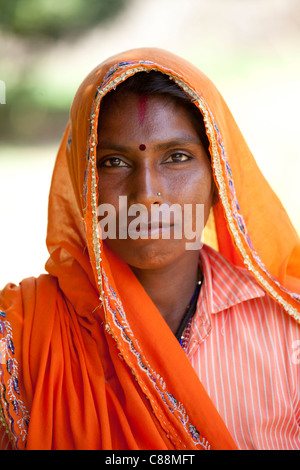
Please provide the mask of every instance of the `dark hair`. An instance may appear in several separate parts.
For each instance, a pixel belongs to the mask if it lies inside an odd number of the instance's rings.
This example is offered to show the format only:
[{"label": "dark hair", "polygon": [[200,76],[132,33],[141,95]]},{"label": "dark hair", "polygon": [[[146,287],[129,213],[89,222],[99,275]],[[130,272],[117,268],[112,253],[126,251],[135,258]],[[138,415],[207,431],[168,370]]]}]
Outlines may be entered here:
[{"label": "dark hair", "polygon": [[142,96],[159,95],[174,100],[182,106],[188,111],[194,126],[199,136],[209,158],[210,158],[209,147],[209,141],[206,133],[202,114],[196,106],[196,105],[192,103],[191,99],[180,86],[175,83],[169,76],[160,72],[151,70],[150,72],[138,72],[117,86],[116,89],[110,92],[102,99],[101,106],[101,113],[105,111],[113,98],[117,98],[121,92],[133,93]]}]

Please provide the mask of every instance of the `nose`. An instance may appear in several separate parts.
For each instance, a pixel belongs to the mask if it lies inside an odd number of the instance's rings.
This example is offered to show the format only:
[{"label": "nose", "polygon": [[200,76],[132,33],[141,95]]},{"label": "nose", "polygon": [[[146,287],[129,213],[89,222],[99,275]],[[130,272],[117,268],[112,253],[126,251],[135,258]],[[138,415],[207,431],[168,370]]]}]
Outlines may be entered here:
[{"label": "nose", "polygon": [[149,208],[150,208],[152,204],[160,204],[162,196],[162,191],[160,183],[160,179],[157,171],[153,167],[147,166],[143,166],[136,171],[131,182],[130,200],[130,204],[142,204]]}]

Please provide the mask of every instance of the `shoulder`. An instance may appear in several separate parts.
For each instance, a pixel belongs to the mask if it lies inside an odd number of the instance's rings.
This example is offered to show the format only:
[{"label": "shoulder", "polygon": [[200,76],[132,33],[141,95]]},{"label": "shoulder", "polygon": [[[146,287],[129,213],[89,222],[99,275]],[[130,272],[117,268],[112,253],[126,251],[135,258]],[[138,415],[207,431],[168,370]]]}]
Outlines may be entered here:
[{"label": "shoulder", "polygon": [[48,326],[55,310],[55,306],[59,290],[56,278],[46,274],[44,274],[36,278],[33,277],[22,280],[18,286],[9,282],[0,293],[0,338],[4,344],[11,343],[16,358],[21,355],[22,346],[27,333],[31,331],[34,324],[36,329],[38,324],[42,322],[44,329]]},{"label": "shoulder", "polygon": [[210,288],[214,304],[213,311],[220,311],[249,300],[265,296],[265,292],[246,269],[234,265],[219,253],[211,248],[205,245],[201,251],[200,256],[204,273],[204,277],[207,281],[207,283]]},{"label": "shoulder", "polygon": [[241,280],[241,282],[246,282],[244,281],[249,280],[258,286],[258,284],[250,272],[244,267],[240,265],[238,266],[234,264],[217,251],[209,246],[205,245],[201,251],[201,256],[206,258],[209,262],[212,272],[217,272],[222,273],[223,276],[231,276]]},{"label": "shoulder", "polygon": [[288,314],[278,302],[272,297],[268,293],[256,280],[252,275],[245,267],[237,266],[226,259],[219,253],[210,247],[204,246],[201,252],[202,261],[211,278],[211,282],[213,294],[211,295],[216,299],[215,303],[220,305],[219,309],[227,307],[231,307],[235,306],[247,313],[247,319],[252,315],[259,317],[261,321],[269,321],[274,323],[281,322],[285,325],[289,324],[293,330],[299,330],[299,324],[292,316]]},{"label": "shoulder", "polygon": [[33,306],[37,300],[36,296],[43,293],[54,294],[57,289],[57,279],[51,275],[43,274],[36,278],[34,277],[27,278],[23,280],[17,285],[9,282],[0,292],[0,309],[5,312],[21,312],[30,302]]}]

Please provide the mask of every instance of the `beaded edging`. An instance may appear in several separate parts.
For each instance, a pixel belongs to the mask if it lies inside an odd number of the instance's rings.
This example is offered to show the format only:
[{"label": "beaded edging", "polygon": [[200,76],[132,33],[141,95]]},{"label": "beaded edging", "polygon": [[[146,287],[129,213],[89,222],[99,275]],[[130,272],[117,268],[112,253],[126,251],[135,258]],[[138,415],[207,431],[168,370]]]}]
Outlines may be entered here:
[{"label": "beaded edging", "polygon": [[5,434],[7,434],[14,448],[19,449],[21,442],[24,447],[26,440],[30,416],[23,402],[20,398],[20,392],[18,378],[19,374],[18,363],[14,356],[15,352],[13,341],[13,334],[11,325],[3,311],[0,311],[0,397],[0,423],[5,429]]},{"label": "beaded edging", "polygon": [[[128,346],[130,351],[136,358],[140,370],[147,376],[154,388],[159,394],[163,403],[172,414],[177,415],[185,431],[191,437],[195,445],[206,450],[210,450],[210,444],[203,436],[202,438],[194,425],[190,422],[189,417],[183,405],[171,394],[166,389],[166,384],[163,378],[153,370],[148,362],[143,356],[137,340],[136,340],[130,327],[120,300],[117,295],[109,284],[105,272],[104,275],[105,286],[108,293],[105,297],[105,301],[106,307],[112,318],[115,326],[119,329],[121,336]],[[153,407],[160,418],[167,435],[170,434],[170,427],[165,421],[154,400],[149,396],[149,392],[143,383],[141,385],[144,392],[149,399]],[[118,341],[114,336],[110,328],[107,323],[106,330],[113,336],[117,343],[119,349],[124,357],[124,352]],[[110,304],[110,299],[117,305],[114,309]],[[130,367],[131,361],[129,357],[125,356]],[[135,376],[134,369],[130,368]],[[170,435],[169,438],[172,439]]]}]

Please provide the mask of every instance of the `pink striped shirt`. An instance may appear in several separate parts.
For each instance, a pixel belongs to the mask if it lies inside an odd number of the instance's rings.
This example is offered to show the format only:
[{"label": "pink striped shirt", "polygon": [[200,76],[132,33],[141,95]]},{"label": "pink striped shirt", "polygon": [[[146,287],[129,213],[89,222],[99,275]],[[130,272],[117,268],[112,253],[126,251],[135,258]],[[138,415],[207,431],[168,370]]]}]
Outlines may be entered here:
[{"label": "pink striped shirt", "polygon": [[300,449],[300,403],[299,370],[300,356],[299,325],[274,301],[265,293],[246,270],[234,267],[218,253],[208,247],[201,249],[201,259],[204,276],[204,280],[200,293],[196,313],[192,322],[190,336],[186,352],[205,389],[215,405],[240,449]]}]

